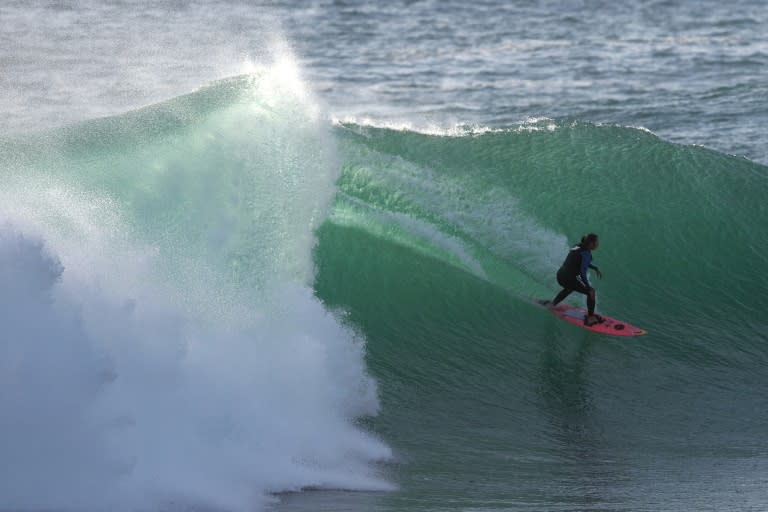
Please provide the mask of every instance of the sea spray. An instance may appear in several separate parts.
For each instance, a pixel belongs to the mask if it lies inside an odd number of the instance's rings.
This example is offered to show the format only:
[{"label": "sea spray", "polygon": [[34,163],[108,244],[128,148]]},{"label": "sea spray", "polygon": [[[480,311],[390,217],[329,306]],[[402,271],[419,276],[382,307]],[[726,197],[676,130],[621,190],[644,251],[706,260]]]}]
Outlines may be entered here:
[{"label": "sea spray", "polygon": [[245,510],[264,502],[267,493],[311,486],[352,489],[390,489],[370,464],[391,456],[387,446],[355,425],[355,418],[378,412],[377,388],[363,366],[364,340],[344,326],[318,302],[311,291],[313,230],[324,217],[338,169],[332,141],[312,99],[303,89],[283,82],[291,63],[282,63],[125,116],[89,122],[3,144],[0,200],[3,325],[0,340],[2,355],[0,507],[19,509],[136,509],[171,503]]}]

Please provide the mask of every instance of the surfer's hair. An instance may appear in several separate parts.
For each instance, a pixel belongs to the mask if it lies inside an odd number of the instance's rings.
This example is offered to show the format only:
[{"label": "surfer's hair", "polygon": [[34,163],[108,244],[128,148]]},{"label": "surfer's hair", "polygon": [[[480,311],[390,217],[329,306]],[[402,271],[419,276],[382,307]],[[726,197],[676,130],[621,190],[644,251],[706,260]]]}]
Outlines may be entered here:
[{"label": "surfer's hair", "polygon": [[581,245],[583,246],[598,242],[598,235],[594,233],[590,233],[585,235],[581,238]]}]

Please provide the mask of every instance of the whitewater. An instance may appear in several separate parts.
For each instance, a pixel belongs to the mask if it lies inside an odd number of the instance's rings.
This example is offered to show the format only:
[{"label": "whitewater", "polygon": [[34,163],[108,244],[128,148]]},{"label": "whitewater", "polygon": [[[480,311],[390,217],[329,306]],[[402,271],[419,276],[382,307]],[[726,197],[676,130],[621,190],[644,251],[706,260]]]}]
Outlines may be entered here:
[{"label": "whitewater", "polygon": [[392,489],[367,463],[391,456],[386,444],[355,426],[353,419],[377,412],[376,386],[363,365],[363,338],[345,326],[312,295],[314,228],[318,226],[333,195],[338,163],[328,128],[297,81],[285,81],[286,62],[145,109],[3,143],[0,245],[2,352],[2,473],[0,499],[3,508],[137,509],[178,502],[237,509],[247,509],[265,500],[265,493],[312,487]]}]

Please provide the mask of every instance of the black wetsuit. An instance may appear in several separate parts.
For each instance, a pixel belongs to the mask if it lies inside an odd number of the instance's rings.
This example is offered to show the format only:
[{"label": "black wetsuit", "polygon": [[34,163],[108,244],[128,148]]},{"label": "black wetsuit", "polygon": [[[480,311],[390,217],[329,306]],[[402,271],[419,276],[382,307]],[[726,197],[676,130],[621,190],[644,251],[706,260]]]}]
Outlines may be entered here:
[{"label": "black wetsuit", "polygon": [[592,264],[592,255],[590,250],[584,248],[579,244],[571,248],[564,262],[557,273],[557,281],[564,289],[553,299],[553,304],[556,305],[566,298],[573,291],[588,295],[588,314],[593,316],[595,307],[595,301],[589,293],[592,288],[588,275],[588,269],[598,269],[598,267]]}]

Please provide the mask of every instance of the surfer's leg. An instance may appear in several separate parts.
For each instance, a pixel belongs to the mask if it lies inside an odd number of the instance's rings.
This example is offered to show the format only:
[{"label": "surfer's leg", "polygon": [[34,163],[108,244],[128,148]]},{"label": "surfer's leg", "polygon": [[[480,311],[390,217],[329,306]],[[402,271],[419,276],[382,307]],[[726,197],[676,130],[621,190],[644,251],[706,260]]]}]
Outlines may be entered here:
[{"label": "surfer's leg", "polygon": [[596,293],[594,289],[590,288],[587,294],[587,301],[588,313],[585,318],[584,322],[586,326],[591,326],[603,322],[604,320],[601,316],[595,314]]},{"label": "surfer's leg", "polygon": [[596,294],[594,289],[589,289],[587,296],[587,307],[589,316],[593,316],[595,311],[596,301]]},{"label": "surfer's leg", "polygon": [[573,290],[565,288],[552,300],[552,306],[555,306],[565,299]]}]

